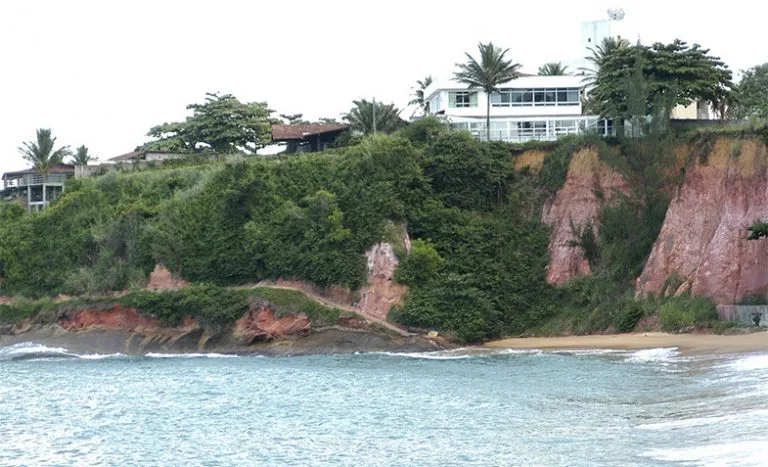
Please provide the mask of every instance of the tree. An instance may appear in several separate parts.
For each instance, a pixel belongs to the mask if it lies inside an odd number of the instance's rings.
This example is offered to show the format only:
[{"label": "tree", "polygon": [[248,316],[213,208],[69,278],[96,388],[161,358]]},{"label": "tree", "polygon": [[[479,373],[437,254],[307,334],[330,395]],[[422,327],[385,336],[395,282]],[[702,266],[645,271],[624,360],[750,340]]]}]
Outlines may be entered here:
[{"label": "tree", "polygon": [[460,83],[466,84],[469,89],[480,88],[487,94],[486,107],[486,136],[490,141],[490,97],[493,92],[498,92],[498,86],[518,77],[518,71],[520,64],[504,59],[509,49],[500,49],[491,42],[487,44],[478,43],[478,48],[480,55],[480,62],[466,52],[467,63],[456,64],[458,71],[454,72],[454,79]]},{"label": "tree", "polygon": [[79,166],[87,165],[91,161],[97,159],[91,155],[87,147],[82,145],[77,148],[75,153],[72,157],[72,161],[74,165]]},{"label": "tree", "polygon": [[743,76],[736,89],[735,96],[737,101],[736,108],[736,116],[739,118],[768,118],[768,62],[742,71]]},{"label": "tree", "polygon": [[606,64],[615,51],[622,51],[619,49],[625,49],[630,47],[630,43],[626,39],[607,37],[598,45],[593,48],[589,48],[591,55],[584,58],[591,63],[591,68],[580,68],[580,70],[585,76],[584,81],[588,84],[594,84],[598,74],[603,70]]},{"label": "tree", "polygon": [[560,62],[551,62],[543,65],[538,69],[538,75],[545,76],[557,76],[564,75],[568,74],[567,67]]},{"label": "tree", "polygon": [[237,152],[251,154],[271,141],[271,124],[277,121],[269,117],[273,111],[269,109],[266,102],[243,103],[230,94],[207,93],[204,104],[189,104],[187,108],[194,113],[183,122],[165,123],[151,128],[147,135],[156,139],[145,144],[141,149],[148,150],[159,150],[185,152],[194,152],[207,148],[216,153],[223,154]]},{"label": "tree", "polygon": [[18,149],[24,159],[32,164],[35,169],[47,176],[51,168],[63,161],[64,158],[72,154],[67,145],[54,150],[56,138],[51,136],[51,129],[36,129],[36,140],[23,143]]},{"label": "tree", "polygon": [[408,105],[417,105],[420,109],[426,113],[427,109],[427,102],[425,102],[425,97],[424,91],[433,83],[433,79],[431,75],[426,77],[422,80],[417,80],[417,87],[412,94],[414,98],[410,101],[409,101]]},{"label": "tree", "polygon": [[612,118],[621,117],[627,113],[627,97],[624,91],[627,76],[638,62],[649,89],[646,102],[649,116],[651,107],[661,99],[665,100],[672,106],[680,104],[686,105],[693,101],[704,100],[716,106],[726,99],[732,86],[730,69],[717,57],[709,55],[709,49],[703,49],[697,44],[690,46],[678,39],[669,44],[656,43],[649,47],[638,44],[634,46],[620,45],[611,47],[607,53],[603,48],[595,51],[590,59],[596,67],[589,96],[596,104],[596,108],[603,116]]},{"label": "tree", "polygon": [[[353,101],[354,106],[347,114],[342,117],[344,121],[349,122],[351,131],[356,131],[366,135],[373,134],[375,128],[376,132],[389,133],[396,131],[406,124],[399,116],[400,110],[393,104],[384,104],[380,102],[370,102],[365,99]],[[375,115],[375,127],[374,124],[374,113]]]},{"label": "tree", "polygon": [[287,120],[288,124],[292,125],[305,124],[309,124],[310,122],[306,120],[302,119],[303,115],[304,114],[299,113],[295,114],[280,114],[280,117],[285,120]]}]

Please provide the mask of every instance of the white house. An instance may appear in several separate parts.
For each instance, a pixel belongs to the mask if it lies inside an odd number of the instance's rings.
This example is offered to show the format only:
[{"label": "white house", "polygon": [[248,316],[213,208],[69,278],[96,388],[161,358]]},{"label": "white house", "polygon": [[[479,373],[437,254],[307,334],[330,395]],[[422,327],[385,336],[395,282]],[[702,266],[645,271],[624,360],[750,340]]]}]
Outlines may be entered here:
[{"label": "white house", "polygon": [[[582,115],[583,76],[558,76],[522,76],[500,86],[500,92],[490,95],[490,139],[512,142],[522,142],[530,140],[553,140],[563,135],[578,134],[591,130],[605,136],[613,133],[611,122],[594,115]],[[488,98],[485,92],[477,89],[468,89],[466,85],[452,81],[436,81],[424,91],[428,114],[446,116],[454,128],[465,129],[482,138],[486,136],[486,113]]]}]

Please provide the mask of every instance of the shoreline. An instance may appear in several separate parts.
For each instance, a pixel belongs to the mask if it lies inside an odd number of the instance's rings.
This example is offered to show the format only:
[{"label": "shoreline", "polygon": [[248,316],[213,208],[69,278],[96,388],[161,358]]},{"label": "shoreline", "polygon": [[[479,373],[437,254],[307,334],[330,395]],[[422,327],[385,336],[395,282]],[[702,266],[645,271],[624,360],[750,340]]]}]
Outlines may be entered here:
[{"label": "shoreline", "polygon": [[568,336],[560,337],[542,337],[508,338],[486,343],[481,347],[495,349],[538,349],[542,350],[591,349],[635,350],[656,348],[675,347],[683,354],[710,354],[731,353],[768,352],[768,331],[762,331],[747,334],[729,335],[699,334],[672,334],[656,332],[606,335]]}]

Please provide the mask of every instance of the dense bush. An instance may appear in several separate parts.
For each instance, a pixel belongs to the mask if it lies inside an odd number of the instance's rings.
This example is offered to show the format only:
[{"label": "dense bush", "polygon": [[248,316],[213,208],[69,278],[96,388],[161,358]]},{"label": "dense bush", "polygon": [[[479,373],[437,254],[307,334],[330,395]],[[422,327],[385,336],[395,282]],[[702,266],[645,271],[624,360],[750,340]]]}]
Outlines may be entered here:
[{"label": "dense bush", "polygon": [[718,314],[715,304],[709,299],[702,297],[681,296],[667,299],[661,306],[659,312],[659,319],[663,330],[670,332],[678,332],[685,331],[694,327],[709,327],[714,322],[718,320]]},{"label": "dense bush", "polygon": [[401,259],[396,272],[396,280],[401,283],[411,286],[420,286],[425,284],[436,275],[440,267],[444,262],[433,246],[428,240],[417,239],[412,242],[411,250],[405,257]]}]

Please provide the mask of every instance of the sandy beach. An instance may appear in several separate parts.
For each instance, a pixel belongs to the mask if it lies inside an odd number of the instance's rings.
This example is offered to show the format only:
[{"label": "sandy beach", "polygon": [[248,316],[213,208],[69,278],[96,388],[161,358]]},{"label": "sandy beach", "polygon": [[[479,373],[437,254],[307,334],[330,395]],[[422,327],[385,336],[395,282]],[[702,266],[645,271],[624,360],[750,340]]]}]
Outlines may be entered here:
[{"label": "sandy beach", "polygon": [[553,337],[509,338],[486,343],[484,347],[493,348],[558,350],[567,349],[643,349],[665,347],[677,347],[681,353],[697,354],[708,353],[735,353],[768,351],[768,331],[737,335],[688,334],[647,333]]}]

